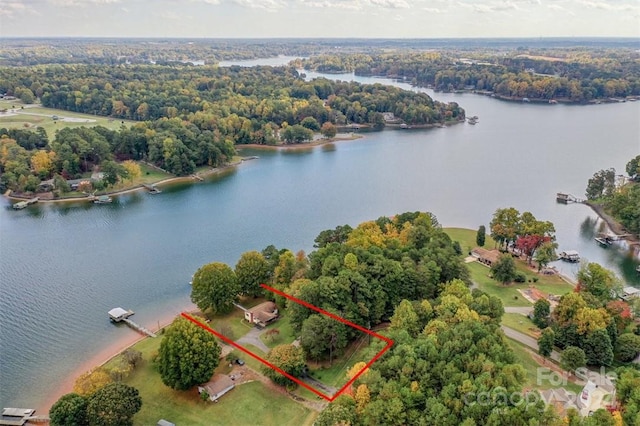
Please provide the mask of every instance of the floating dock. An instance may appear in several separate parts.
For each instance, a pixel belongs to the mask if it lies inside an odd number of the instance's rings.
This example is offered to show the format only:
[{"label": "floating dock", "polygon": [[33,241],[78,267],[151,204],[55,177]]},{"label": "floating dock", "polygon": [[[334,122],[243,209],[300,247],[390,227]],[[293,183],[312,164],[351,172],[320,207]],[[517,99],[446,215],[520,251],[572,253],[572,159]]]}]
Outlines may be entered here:
[{"label": "floating dock", "polygon": [[130,310],[126,310],[122,308],[119,307],[111,309],[108,314],[112,322],[123,322],[135,330],[151,337],[157,337],[155,333],[129,319],[130,316],[134,315],[134,312]]},{"label": "floating dock", "polygon": [[30,205],[37,203],[39,199],[40,198],[36,197],[31,199],[24,201],[19,202],[13,205],[13,209],[18,210],[23,209]]},{"label": "floating dock", "polygon": [[108,204],[112,202],[112,198],[106,195],[102,195],[97,197],[94,196],[90,199],[96,204]]}]

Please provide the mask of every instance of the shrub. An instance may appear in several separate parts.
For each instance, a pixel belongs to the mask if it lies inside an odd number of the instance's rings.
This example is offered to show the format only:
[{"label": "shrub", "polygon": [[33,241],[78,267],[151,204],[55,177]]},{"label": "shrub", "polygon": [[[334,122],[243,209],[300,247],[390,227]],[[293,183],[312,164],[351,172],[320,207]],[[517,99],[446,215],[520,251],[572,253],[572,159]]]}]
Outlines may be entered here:
[{"label": "shrub", "polygon": [[514,280],[515,282],[522,283],[526,282],[526,275],[523,273],[520,272],[516,274]]}]

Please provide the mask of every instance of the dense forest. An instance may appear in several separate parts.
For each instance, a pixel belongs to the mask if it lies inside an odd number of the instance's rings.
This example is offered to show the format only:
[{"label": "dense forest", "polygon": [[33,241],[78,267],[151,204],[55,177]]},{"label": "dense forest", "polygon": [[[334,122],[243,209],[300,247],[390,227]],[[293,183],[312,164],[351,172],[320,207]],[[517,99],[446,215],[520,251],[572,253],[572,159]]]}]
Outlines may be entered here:
[{"label": "dense forest", "polygon": [[614,97],[640,96],[640,55],[636,49],[596,49],[574,48],[569,49],[520,49],[502,52],[480,50],[467,52],[453,51],[398,52],[376,54],[327,54],[296,61],[298,66],[323,72],[353,72],[357,75],[371,75],[405,79],[418,86],[430,86],[442,91],[472,90],[490,93],[506,98],[528,98],[532,100],[560,100],[583,102]]},{"label": "dense forest", "polygon": [[[133,126],[116,132],[101,128],[59,131],[49,144],[44,133],[25,130],[0,130],[6,136],[0,156],[0,189],[32,192],[40,180],[59,175],[68,178],[78,178],[106,160],[145,160],[176,175],[189,175],[199,166],[218,166],[230,160],[236,144],[257,144],[296,143],[312,139],[315,131],[334,136],[337,126],[354,123],[379,128],[385,127],[384,112],[390,112],[405,123],[423,125],[464,120],[465,112],[455,103],[446,104],[432,100],[428,95],[377,84],[373,85],[317,79],[307,82],[291,67],[232,68],[146,65],[50,65],[24,68],[0,68],[0,92],[18,96],[27,103],[39,98],[43,106],[90,114],[141,121]],[[46,167],[36,167],[31,159],[43,149],[49,157]]]},{"label": "dense forest", "polygon": [[[575,425],[615,425],[614,415],[600,409],[591,417],[581,418],[574,409],[561,419],[552,407],[545,405],[536,391],[523,389],[526,373],[510,348],[500,328],[504,308],[499,298],[470,287],[469,273],[462,260],[460,245],[450,239],[431,213],[409,212],[362,223],[355,228],[345,225],[321,232],[315,240],[316,250],[308,255],[270,246],[260,252],[245,252],[234,269],[218,261],[201,267],[194,275],[191,298],[202,311],[209,314],[223,314],[231,311],[238,297],[272,296],[261,288],[260,283],[268,283],[283,292],[345,318],[365,328],[381,326],[384,335],[394,341],[393,346],[355,381],[352,387],[322,411],[315,423],[320,426],[349,425]],[[277,295],[277,305],[284,310],[300,341],[300,348],[278,345],[267,358],[291,374],[299,375],[305,360],[329,360],[344,353],[349,344],[361,337],[359,332]],[[602,296],[607,303],[606,285],[585,275],[580,277],[585,283],[578,293],[571,292],[561,300],[559,311],[547,318],[560,335],[562,326],[589,328],[588,339],[608,336],[608,329],[629,325],[610,302],[605,311],[594,298]],[[637,397],[628,389],[637,379],[637,375],[627,373],[625,401],[634,404]],[[638,412],[631,404],[624,416],[633,422]],[[566,333],[556,339],[565,347],[573,344]],[[604,315],[606,327],[591,319],[598,314]],[[380,351],[385,343],[373,340],[373,351]],[[288,383],[282,376],[270,377],[282,386]],[[637,336],[627,333],[619,337],[625,339],[640,340]],[[364,368],[364,363],[356,363],[352,371]],[[570,301],[583,301],[578,310]],[[265,368],[264,374],[270,375],[273,371]]]}]

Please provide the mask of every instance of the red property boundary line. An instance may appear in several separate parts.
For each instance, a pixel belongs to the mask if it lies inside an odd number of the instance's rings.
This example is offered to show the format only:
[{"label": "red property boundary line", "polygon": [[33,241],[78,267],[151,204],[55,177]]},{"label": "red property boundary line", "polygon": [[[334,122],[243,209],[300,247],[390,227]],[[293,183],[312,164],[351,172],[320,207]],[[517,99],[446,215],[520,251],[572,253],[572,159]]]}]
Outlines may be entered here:
[{"label": "red property boundary line", "polygon": [[181,316],[214,335],[220,339],[259,361],[269,367],[328,401],[332,402],[339,396],[361,375],[392,346],[394,342],[390,339],[324,310],[269,286],[261,284],[264,289],[284,297],[292,301],[345,324],[371,336],[384,341],[388,344],[379,352],[352,378],[332,396],[326,395],[297,378],[284,371],[263,358],[240,345],[211,328],[207,325],[200,322],[188,314],[183,312]]}]

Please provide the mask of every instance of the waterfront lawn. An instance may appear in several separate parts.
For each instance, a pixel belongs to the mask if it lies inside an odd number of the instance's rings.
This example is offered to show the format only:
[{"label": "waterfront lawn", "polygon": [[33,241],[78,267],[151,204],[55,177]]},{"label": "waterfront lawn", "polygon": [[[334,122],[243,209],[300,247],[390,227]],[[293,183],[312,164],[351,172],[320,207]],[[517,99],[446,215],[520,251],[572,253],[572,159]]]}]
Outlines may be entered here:
[{"label": "waterfront lawn", "polygon": [[244,320],[244,313],[239,309],[234,307],[231,313],[224,315],[206,315],[209,320],[208,324],[211,328],[232,340],[236,340],[243,336],[254,327]]},{"label": "waterfront lawn", "polygon": [[516,283],[506,286],[489,277],[490,269],[479,262],[473,262],[466,265],[470,271],[472,281],[477,284],[479,289],[491,296],[495,296],[501,299],[503,306],[526,307],[533,305],[518,292],[518,288],[524,289],[528,287],[527,283],[516,284]]},{"label": "waterfront lawn", "polygon": [[517,313],[505,313],[502,318],[501,324],[534,338],[538,339],[540,330],[536,326],[527,316]]},{"label": "waterfront lawn", "polygon": [[[468,256],[470,251],[477,246],[476,242],[477,230],[473,230],[461,228],[443,228],[444,232],[450,237],[452,241],[459,241],[464,257]],[[489,250],[495,247],[496,243],[489,234],[486,234],[484,248]]]},{"label": "waterfront lawn", "polygon": [[[178,424],[199,425],[255,425],[258,418],[260,424],[311,425],[317,414],[284,396],[273,392],[260,382],[251,382],[239,386],[220,399],[219,403],[206,403],[200,400],[196,388],[188,391],[175,391],[163,384],[156,366],[150,361],[159,349],[161,338],[146,338],[132,348],[143,353],[143,361],[131,375],[123,380],[123,382],[138,389],[143,400],[141,411],[134,416],[134,425],[152,425],[162,418]],[[224,360],[218,369],[225,369]]]}]

